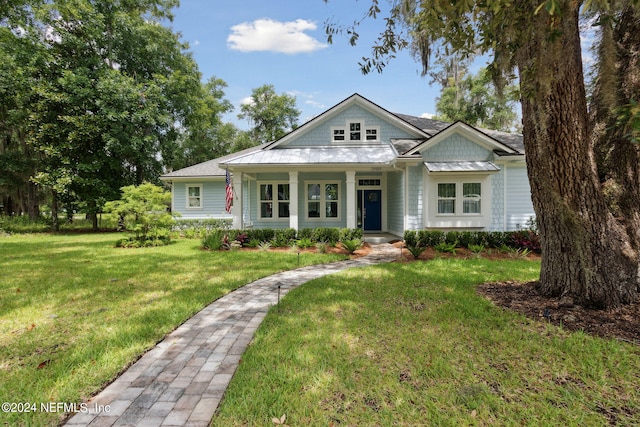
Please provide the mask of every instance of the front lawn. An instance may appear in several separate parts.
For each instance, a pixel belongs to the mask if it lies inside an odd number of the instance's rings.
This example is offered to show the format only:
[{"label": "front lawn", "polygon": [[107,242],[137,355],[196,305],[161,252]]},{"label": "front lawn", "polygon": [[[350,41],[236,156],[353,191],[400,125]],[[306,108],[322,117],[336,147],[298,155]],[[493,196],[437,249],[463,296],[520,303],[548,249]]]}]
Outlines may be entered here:
[{"label": "front lawn", "polygon": [[[37,412],[33,414],[0,412],[0,425],[55,425],[64,414],[41,412],[41,404],[51,402],[80,403],[96,392],[168,333],[212,301],[244,284],[279,271],[298,267],[298,254],[291,252],[207,252],[199,249],[200,240],[179,240],[169,246],[143,249],[116,249],[114,244],[121,234],[69,234],[61,235],[31,234],[0,237],[0,396],[3,402],[36,404]],[[300,265],[344,259],[344,256],[301,253]]]},{"label": "front lawn", "polygon": [[442,258],[426,262],[394,263],[348,271],[314,280],[289,293],[277,309],[271,310],[244,356],[212,424],[216,426],[277,425],[282,421],[291,426],[437,425],[578,426],[637,425],[640,418],[640,347],[572,332],[498,308],[476,293],[476,286],[485,282],[513,280],[527,281],[537,278],[540,262],[527,260],[448,259]]}]

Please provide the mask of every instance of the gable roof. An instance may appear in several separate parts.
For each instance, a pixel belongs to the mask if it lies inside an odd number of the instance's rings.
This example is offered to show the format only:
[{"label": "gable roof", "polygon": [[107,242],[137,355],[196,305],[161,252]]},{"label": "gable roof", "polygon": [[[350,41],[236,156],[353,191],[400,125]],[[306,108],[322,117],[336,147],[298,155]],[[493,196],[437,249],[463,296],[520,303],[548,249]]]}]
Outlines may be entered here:
[{"label": "gable roof", "polygon": [[267,150],[283,145],[293,140],[302,134],[318,126],[330,118],[338,114],[342,111],[354,105],[357,105],[374,114],[382,117],[392,123],[397,127],[403,129],[417,138],[428,138],[430,135],[422,129],[396,115],[360,95],[356,93],[349,97],[304,124],[278,140],[270,143],[264,148]]},{"label": "gable roof", "polygon": [[436,145],[450,136],[456,134],[460,134],[474,142],[492,151],[505,153],[509,155],[518,155],[523,153],[519,152],[516,148],[509,145],[494,137],[494,135],[502,134],[495,131],[490,134],[481,131],[461,121],[457,121],[435,135],[431,138],[417,145],[403,154],[410,155],[422,152],[427,149]]},{"label": "gable roof", "polygon": [[[162,175],[161,180],[196,178],[225,178],[225,165],[238,165],[269,164],[273,165],[314,164],[391,164],[398,158],[415,158],[423,151],[435,145],[453,134],[458,133],[494,152],[497,156],[521,156],[525,155],[522,135],[474,127],[460,121],[453,123],[396,113],[392,113],[360,95],[356,93],[297,128],[278,140],[253,147]],[[349,147],[289,148],[285,150],[272,150],[287,143],[318,126],[355,104],[384,119],[415,137],[391,139],[391,146],[385,145]]]},{"label": "gable roof", "polygon": [[[505,150],[508,154],[524,154],[524,147],[523,138],[521,134],[499,131],[476,127],[472,126],[460,121],[471,128],[489,137],[515,151],[515,153]],[[439,133],[452,126],[452,123],[420,117],[417,117],[404,114],[395,113],[395,115],[402,119],[423,130],[431,136],[434,136]],[[419,141],[410,149],[404,151],[397,149],[402,154],[406,154],[418,145]]]}]

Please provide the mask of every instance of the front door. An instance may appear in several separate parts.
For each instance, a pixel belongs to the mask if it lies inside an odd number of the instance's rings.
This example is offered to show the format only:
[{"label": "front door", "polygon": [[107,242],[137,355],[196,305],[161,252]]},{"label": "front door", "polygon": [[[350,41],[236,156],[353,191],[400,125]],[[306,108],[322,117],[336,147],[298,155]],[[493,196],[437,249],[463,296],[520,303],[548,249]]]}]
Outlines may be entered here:
[{"label": "front door", "polygon": [[382,215],[381,190],[358,190],[359,204],[362,208],[362,217],[363,229],[366,231],[378,231],[382,229]]}]

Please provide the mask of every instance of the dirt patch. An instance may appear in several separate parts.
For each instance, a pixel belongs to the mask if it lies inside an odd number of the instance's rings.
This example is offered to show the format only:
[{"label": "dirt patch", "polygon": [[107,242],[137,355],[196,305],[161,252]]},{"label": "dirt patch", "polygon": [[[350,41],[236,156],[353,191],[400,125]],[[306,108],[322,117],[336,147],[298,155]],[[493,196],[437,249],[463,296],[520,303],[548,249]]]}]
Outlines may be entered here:
[{"label": "dirt patch", "polygon": [[477,292],[487,298],[495,304],[515,311],[533,319],[554,324],[571,331],[581,330],[590,334],[606,338],[613,338],[640,345],[640,301],[615,310],[594,310],[575,305],[573,306],[562,303],[559,298],[551,298],[540,295],[536,287],[537,282],[520,283],[516,282],[501,282],[481,285]]}]

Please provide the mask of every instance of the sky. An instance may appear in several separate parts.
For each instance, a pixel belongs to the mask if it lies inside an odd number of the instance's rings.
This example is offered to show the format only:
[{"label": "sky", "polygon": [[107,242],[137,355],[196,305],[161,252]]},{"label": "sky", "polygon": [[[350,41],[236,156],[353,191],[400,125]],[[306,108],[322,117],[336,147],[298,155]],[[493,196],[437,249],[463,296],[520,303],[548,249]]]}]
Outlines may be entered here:
[{"label": "sky", "polygon": [[435,100],[440,91],[438,85],[429,86],[429,77],[420,77],[420,66],[408,52],[402,52],[380,75],[375,71],[368,75],[361,74],[358,62],[363,56],[370,56],[371,47],[385,23],[380,17],[360,29],[360,41],[356,47],[350,46],[346,38],[335,36],[332,44],[327,44],[324,27],[326,20],[349,24],[365,15],[370,2],[366,0],[256,0],[231,1],[209,0],[182,0],[180,7],[174,10],[174,21],[168,25],[181,34],[181,40],[188,43],[205,81],[214,76],[225,81],[229,85],[225,90],[226,97],[235,107],[235,111],[223,118],[243,129],[248,128],[248,122],[237,118],[241,103],[251,96],[252,90],[267,84],[273,85],[277,94],[284,93],[295,96],[301,124],[320,114],[356,92],[392,112],[421,116],[435,113]]}]

